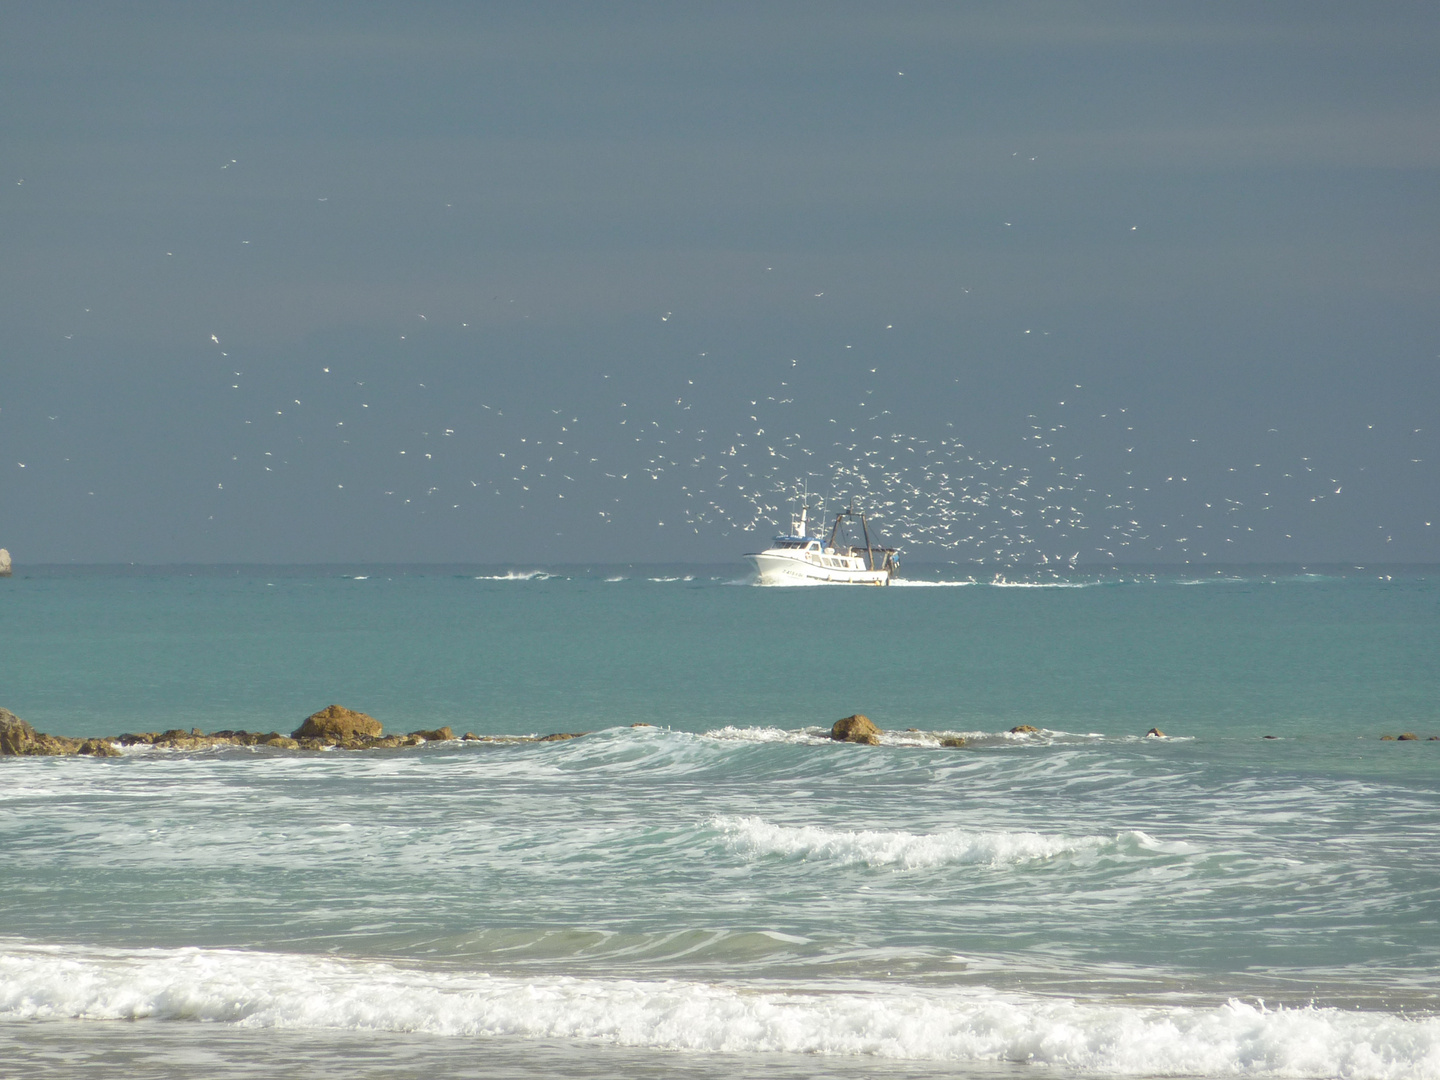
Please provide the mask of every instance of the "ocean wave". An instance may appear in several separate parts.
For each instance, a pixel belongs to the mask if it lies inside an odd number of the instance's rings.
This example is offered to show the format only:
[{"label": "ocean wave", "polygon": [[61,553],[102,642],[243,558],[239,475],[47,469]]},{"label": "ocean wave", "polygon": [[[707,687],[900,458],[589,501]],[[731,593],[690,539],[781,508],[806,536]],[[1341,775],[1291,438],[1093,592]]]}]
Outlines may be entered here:
[{"label": "ocean wave", "polygon": [[724,1053],[800,1053],[904,1060],[1043,1063],[1103,1074],[1428,1080],[1440,1077],[1440,1019],[1319,1007],[1277,1008],[1235,1000],[1214,1006],[1142,1005],[1003,992],[981,986],[920,991],[865,984],[853,990],[696,981],[502,976],[317,956],[201,948],[136,950],[26,945],[0,946],[0,1018],[220,1022],[248,1028],[416,1032],[440,1036],[564,1039],[606,1045]]},{"label": "ocean wave", "polygon": [[513,570],[499,575],[475,575],[473,580],[482,581],[543,581],[550,580],[556,576],[546,571],[538,570],[523,571]]},{"label": "ocean wave", "polygon": [[824,860],[875,867],[924,868],[960,864],[1011,865],[1088,852],[1187,854],[1195,850],[1191,844],[1162,842],[1136,829],[1108,837],[1051,835],[1028,831],[980,831],[952,829],[926,835],[899,830],[837,830],[814,826],[779,825],[753,817],[715,817],[711,822],[732,850],[749,855]]}]

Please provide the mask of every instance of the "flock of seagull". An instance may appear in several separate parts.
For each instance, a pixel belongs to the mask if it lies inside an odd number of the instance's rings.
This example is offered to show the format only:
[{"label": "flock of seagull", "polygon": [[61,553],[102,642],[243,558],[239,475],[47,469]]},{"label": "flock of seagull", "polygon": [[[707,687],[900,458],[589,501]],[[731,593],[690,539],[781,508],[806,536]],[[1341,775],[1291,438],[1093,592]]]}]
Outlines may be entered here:
[{"label": "flock of seagull", "polygon": [[[910,433],[892,411],[876,404],[883,377],[875,367],[848,411],[828,417],[808,395],[790,362],[777,365],[771,393],[738,400],[695,388],[695,378],[676,374],[677,397],[660,407],[653,392],[626,401],[621,379],[604,376],[613,396],[585,394],[586,406],[540,407],[535,400],[483,401],[441,391],[419,412],[434,418],[408,434],[379,416],[396,403],[356,379],[344,415],[324,422],[333,440],[343,445],[389,439],[404,443],[389,452],[395,467],[365,477],[336,476],[334,490],[363,490],[368,484],[398,505],[459,511],[487,495],[492,510],[521,515],[552,504],[539,519],[573,530],[652,514],[656,528],[765,536],[787,528],[800,498],[808,499],[813,522],[855,501],[888,540],[913,559],[995,565],[1073,567],[1079,561],[1224,559],[1249,535],[1265,529],[1277,501],[1315,503],[1342,496],[1344,484],[1305,455],[1278,467],[1249,461],[1222,468],[1245,477],[1168,475],[1144,449],[1136,456],[1134,413],[1105,404],[1076,384],[1073,394],[1018,423],[1009,455],[976,451],[948,421],[941,432]],[[287,411],[302,412],[302,398],[278,393],[263,417],[243,420],[257,435],[280,436]],[[302,452],[303,436],[286,435],[288,450],[254,451],[269,473]],[[1195,498],[1156,497],[1171,486],[1190,486]],[[1086,410],[1086,436],[1075,434],[1077,410]],[[1097,438],[1108,441],[1114,454],[1094,453]]]}]

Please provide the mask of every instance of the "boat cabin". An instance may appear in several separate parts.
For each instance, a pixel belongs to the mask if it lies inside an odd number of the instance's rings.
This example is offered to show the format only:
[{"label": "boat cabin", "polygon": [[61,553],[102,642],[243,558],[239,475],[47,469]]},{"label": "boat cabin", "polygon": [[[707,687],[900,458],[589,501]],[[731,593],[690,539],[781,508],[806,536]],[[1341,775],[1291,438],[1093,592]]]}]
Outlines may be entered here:
[{"label": "boat cabin", "polygon": [[777,536],[774,540],[774,547],[776,548],[818,552],[822,551],[822,545],[817,539],[808,537],[788,536]]}]

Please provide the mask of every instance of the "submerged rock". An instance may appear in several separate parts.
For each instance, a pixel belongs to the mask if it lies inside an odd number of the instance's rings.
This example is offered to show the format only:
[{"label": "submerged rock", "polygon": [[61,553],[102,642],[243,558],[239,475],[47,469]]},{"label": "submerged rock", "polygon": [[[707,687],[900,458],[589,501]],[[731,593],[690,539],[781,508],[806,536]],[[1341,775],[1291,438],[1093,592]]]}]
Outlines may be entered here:
[{"label": "submerged rock", "polygon": [[1157,727],[1153,727],[1145,733],[1145,737],[1150,738],[1166,738],[1166,734]]},{"label": "submerged rock", "polygon": [[952,748],[966,747],[967,741],[964,737],[954,736],[942,737],[939,744],[941,747]]},{"label": "submerged rock", "polygon": [[1036,734],[1040,733],[1040,729],[1034,726],[1026,724],[1022,724],[1011,728],[1009,733],[1016,734]]},{"label": "submerged rock", "polygon": [[587,734],[586,732],[576,732],[572,733],[554,733],[539,737],[533,740],[539,742],[554,742],[567,740],[581,737]]},{"label": "submerged rock", "polygon": [[380,737],[383,733],[382,725],[372,717],[336,704],[332,705],[308,717],[297,730],[292,733],[292,738],[314,738],[336,740],[352,738],[357,736]]},{"label": "submerged rock", "polygon": [[868,745],[878,745],[881,731],[869,718],[860,713],[836,721],[832,728],[830,736],[832,740],[850,742]]},{"label": "submerged rock", "polygon": [[1399,735],[1396,741],[1419,741],[1419,737],[1413,733],[1407,732]]},{"label": "submerged rock", "polygon": [[421,730],[409,733],[412,736],[417,736],[426,741],[447,741],[455,739],[455,735],[453,731],[450,727],[446,726],[439,729],[427,730]]}]

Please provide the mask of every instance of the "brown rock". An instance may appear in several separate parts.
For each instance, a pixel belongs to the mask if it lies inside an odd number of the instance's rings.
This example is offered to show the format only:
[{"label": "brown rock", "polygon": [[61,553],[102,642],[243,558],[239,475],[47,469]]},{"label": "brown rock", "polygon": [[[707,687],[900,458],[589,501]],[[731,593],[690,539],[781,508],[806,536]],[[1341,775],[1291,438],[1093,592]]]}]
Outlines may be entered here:
[{"label": "brown rock", "polygon": [[16,756],[32,754],[38,735],[34,728],[7,709],[0,708],[0,756]]},{"label": "brown rock", "polygon": [[33,727],[8,710],[0,707],[0,756],[58,756],[79,754],[83,740],[60,736],[52,736],[37,732]]},{"label": "brown rock", "polygon": [[291,736],[296,739],[305,737],[337,740],[359,735],[377,737],[382,735],[383,729],[380,723],[368,715],[334,704],[308,717]]},{"label": "brown rock", "polygon": [[633,723],[629,726],[632,728],[648,728],[654,726],[650,724],[642,722]]},{"label": "brown rock", "polygon": [[1040,729],[1034,726],[1026,724],[1022,724],[1011,728],[1009,733],[1018,734],[1036,734],[1040,733]]},{"label": "brown rock", "polygon": [[463,737],[463,741],[479,741],[480,737],[472,732],[467,732]]},{"label": "brown rock", "polygon": [[877,745],[881,731],[870,719],[862,714],[856,714],[836,721],[832,728],[830,736],[832,740],[858,743],[868,745]]},{"label": "brown rock", "polygon": [[272,733],[259,741],[258,745],[262,745],[279,749],[300,749],[300,743],[294,738],[281,735],[277,733]]},{"label": "brown rock", "polygon": [[1418,736],[1413,733],[1408,732],[1400,734],[1397,738],[1397,741],[1419,741]]},{"label": "brown rock", "polygon": [[533,740],[539,742],[554,742],[567,740],[582,737],[589,733],[583,732],[577,732],[573,733],[551,733]]},{"label": "brown rock", "polygon": [[447,741],[452,740],[456,737],[453,731],[450,727],[446,726],[439,729],[427,730],[421,730],[409,733],[412,736],[417,736],[426,741]]},{"label": "brown rock", "polygon": [[1156,727],[1153,727],[1145,733],[1145,737],[1162,738],[1166,738],[1165,733]]},{"label": "brown rock", "polygon": [[88,739],[83,741],[78,749],[78,754],[99,757],[119,757],[124,755],[110,741],[99,739]]},{"label": "brown rock", "polygon": [[1396,741],[1395,736],[1391,735],[1382,735],[1380,741]]},{"label": "brown rock", "polygon": [[965,747],[968,743],[964,737],[949,736],[941,738],[939,745],[942,747],[953,748]]}]

